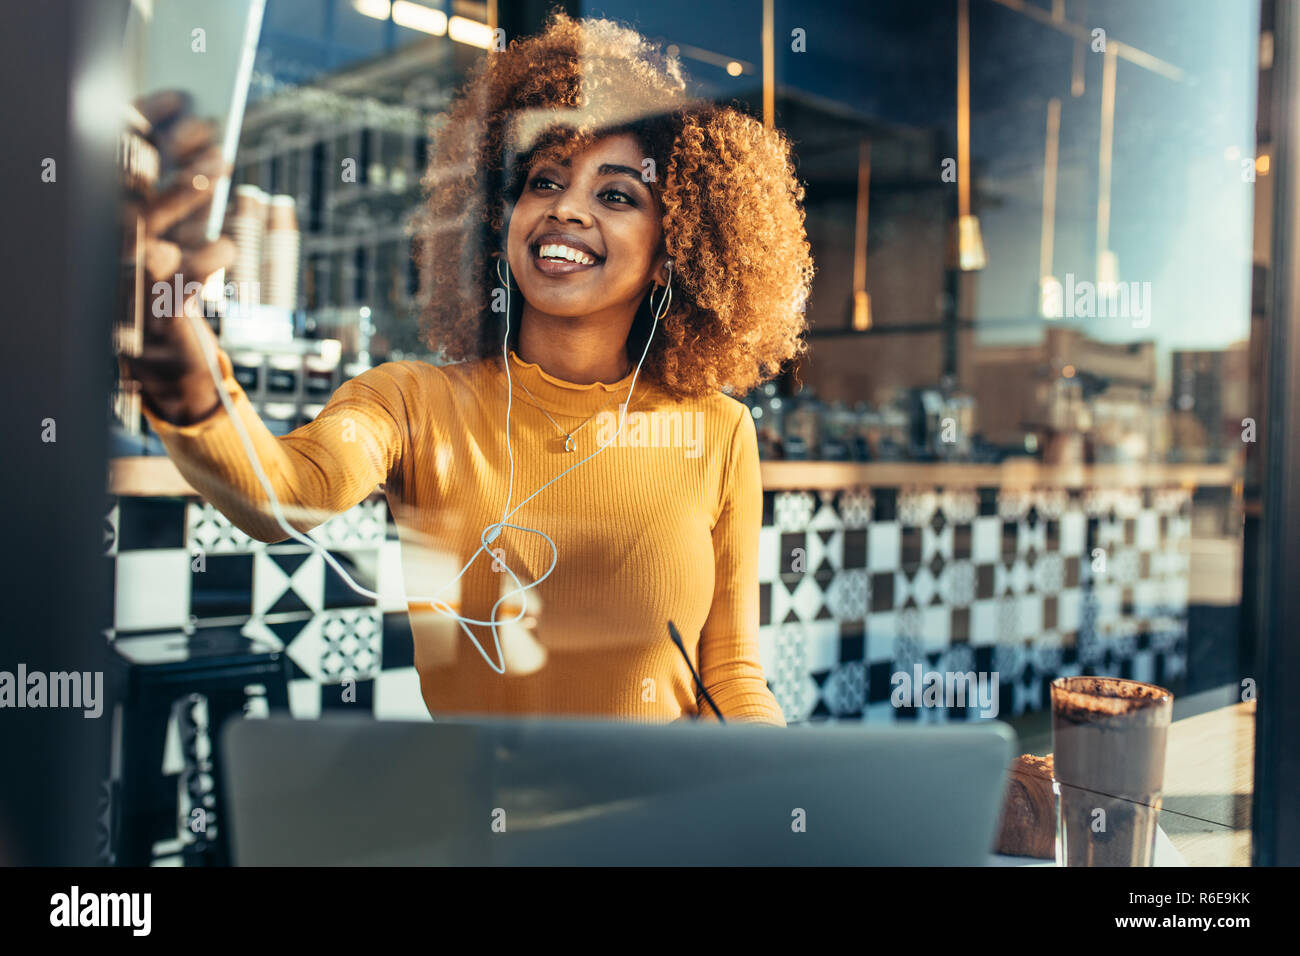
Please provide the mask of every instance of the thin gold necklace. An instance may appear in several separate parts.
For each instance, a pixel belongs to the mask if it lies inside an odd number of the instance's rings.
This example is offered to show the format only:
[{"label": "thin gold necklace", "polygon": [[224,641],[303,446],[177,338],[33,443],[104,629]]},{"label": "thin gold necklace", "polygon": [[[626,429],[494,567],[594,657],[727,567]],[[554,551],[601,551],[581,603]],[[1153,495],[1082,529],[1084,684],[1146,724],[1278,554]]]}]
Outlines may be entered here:
[{"label": "thin gold necklace", "polygon": [[607,402],[594,412],[576,428],[566,432],[547,411],[528,388],[526,384],[520,378],[519,383],[535,404],[551,422],[564,439],[564,450],[568,452],[576,451],[576,443],[573,437],[611,403]]}]

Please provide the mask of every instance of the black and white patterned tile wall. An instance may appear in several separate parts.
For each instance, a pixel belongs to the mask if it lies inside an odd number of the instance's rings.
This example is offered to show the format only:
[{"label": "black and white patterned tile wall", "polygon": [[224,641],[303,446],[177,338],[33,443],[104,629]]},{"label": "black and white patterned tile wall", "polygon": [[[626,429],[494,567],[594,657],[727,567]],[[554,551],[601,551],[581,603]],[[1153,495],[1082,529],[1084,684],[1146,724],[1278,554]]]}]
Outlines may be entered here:
[{"label": "black and white patterned tile wall", "polygon": [[[814,719],[949,719],[966,715],[927,708],[922,714],[890,704],[891,674],[922,664],[925,670],[998,672],[1003,717],[1047,706],[1046,683],[1056,676],[1100,672],[1158,682],[1174,680],[1185,670],[1190,492],[1185,489],[962,489],[863,487],[838,491],[766,491],[760,542],[761,658],[770,684],[790,722]],[[111,504],[105,534],[115,596],[111,639],[195,640],[214,627],[284,650],[290,662],[289,701],[293,716],[310,719],[328,708],[362,709],[378,717],[425,718],[402,588],[399,543],[383,498],[372,498],[309,533],[363,586],[380,594],[378,601],[357,595],[305,544],[254,542],[204,502],[122,497]]]},{"label": "black and white patterned tile wall", "polygon": [[1179,487],[1134,490],[864,488],[840,490],[766,492],[760,545],[761,655],[770,685],[789,720],[943,721],[977,716],[977,708],[896,708],[891,702],[894,673],[997,673],[999,717],[1007,717],[1050,706],[1047,686],[1054,677],[1098,673],[1160,683],[1176,680],[1185,670],[1191,492]]},{"label": "black and white patterned tile wall", "polygon": [[291,713],[298,718],[318,717],[324,709],[343,707],[392,718],[428,717],[413,664],[413,650],[401,580],[399,544],[383,498],[371,498],[308,533],[361,586],[378,594],[378,600],[357,594],[309,546],[293,541],[272,544],[251,540],[208,503],[176,499],[122,497],[111,503],[106,526],[106,553],[112,563],[113,620],[107,636],[136,658],[146,644],[161,653],[181,654],[212,632],[236,633],[252,645],[282,650],[289,660],[288,696]]}]

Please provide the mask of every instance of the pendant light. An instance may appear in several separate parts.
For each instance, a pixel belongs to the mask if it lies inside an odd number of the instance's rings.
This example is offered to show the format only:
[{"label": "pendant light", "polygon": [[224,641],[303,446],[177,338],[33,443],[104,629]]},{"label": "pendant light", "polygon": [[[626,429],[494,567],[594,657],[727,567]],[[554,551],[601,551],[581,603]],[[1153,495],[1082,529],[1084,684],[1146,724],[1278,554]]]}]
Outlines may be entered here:
[{"label": "pendant light", "polygon": [[1116,254],[1109,247],[1109,236],[1111,193],[1111,184],[1118,42],[1112,40],[1107,43],[1104,51],[1099,159],[1096,284],[1099,292],[1112,290],[1119,281],[1119,268]]},{"label": "pendant light", "polygon": [[970,210],[970,78],[969,55],[969,0],[958,0],[957,103],[957,131],[958,219],[956,225],[956,267],[963,271],[977,271],[985,268],[986,260],[979,220]]},{"label": "pendant light", "polygon": [[868,221],[871,143],[869,139],[862,138],[859,148],[857,202],[854,255],[853,316],[853,330],[866,332],[872,325],[870,297],[866,289],[866,264],[868,240]]},{"label": "pendant light", "polygon": [[1059,148],[1061,101],[1058,97],[1052,97],[1047,104],[1044,171],[1038,300],[1040,315],[1049,320],[1062,318],[1062,284],[1053,274],[1054,234]]}]

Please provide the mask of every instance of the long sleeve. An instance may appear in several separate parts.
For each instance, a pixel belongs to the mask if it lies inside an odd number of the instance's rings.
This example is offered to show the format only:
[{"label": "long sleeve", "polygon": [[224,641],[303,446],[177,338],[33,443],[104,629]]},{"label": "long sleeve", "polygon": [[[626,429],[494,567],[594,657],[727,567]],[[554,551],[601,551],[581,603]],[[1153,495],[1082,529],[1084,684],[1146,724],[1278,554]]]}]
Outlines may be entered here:
[{"label": "long sleeve", "polygon": [[[218,350],[218,363],[237,414],[247,431],[263,469],[291,526],[304,532],[365,499],[403,458],[409,429],[401,380],[411,372],[400,363],[389,363],[367,371],[339,387],[316,419],[281,438],[273,435],[258,416],[245,392],[234,378],[232,365],[224,350]],[[146,407],[145,414],[182,476],[239,528],[257,540],[275,543],[288,537],[275,518],[234,423],[223,406],[201,422],[179,427],[165,422]]]},{"label": "long sleeve", "polygon": [[[699,653],[701,679],[725,718],[737,721],[787,725],[779,705],[767,685],[758,655],[759,592],[757,559],[762,515],[762,483],[755,427],[747,409],[741,406],[723,492],[722,510],[712,533],[715,558],[715,582],[712,606],[701,633]],[[712,718],[712,709],[701,699],[700,717]]]}]

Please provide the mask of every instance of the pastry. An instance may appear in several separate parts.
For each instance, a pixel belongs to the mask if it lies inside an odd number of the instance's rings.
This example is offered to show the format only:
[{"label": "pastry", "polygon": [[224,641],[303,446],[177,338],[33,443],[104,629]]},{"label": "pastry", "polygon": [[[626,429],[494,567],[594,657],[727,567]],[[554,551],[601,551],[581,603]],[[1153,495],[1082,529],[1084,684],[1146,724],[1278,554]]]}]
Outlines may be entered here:
[{"label": "pastry", "polygon": [[1027,754],[1018,758],[1010,767],[1008,783],[999,824],[995,853],[1049,859],[1055,858],[1055,799],[1052,786],[1053,756],[1039,757]]}]

